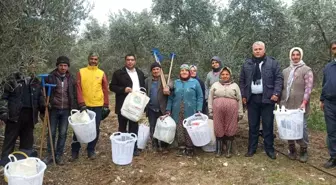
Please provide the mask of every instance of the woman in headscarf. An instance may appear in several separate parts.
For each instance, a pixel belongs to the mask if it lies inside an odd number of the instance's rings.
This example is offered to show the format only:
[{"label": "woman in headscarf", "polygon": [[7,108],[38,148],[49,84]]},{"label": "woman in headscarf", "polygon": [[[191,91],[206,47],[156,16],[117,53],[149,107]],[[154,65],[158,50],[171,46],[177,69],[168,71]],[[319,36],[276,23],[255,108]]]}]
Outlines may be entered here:
[{"label": "woman in headscarf", "polygon": [[313,87],[313,73],[311,68],[306,65],[302,59],[303,57],[303,51],[300,47],[295,47],[290,50],[289,56],[290,60],[290,66],[283,70],[284,82],[284,87],[282,91],[281,101],[281,105],[283,105],[288,109],[299,109],[297,108],[305,109],[304,124],[303,138],[299,140],[294,141],[292,140],[288,141],[289,147],[289,153],[288,155],[290,159],[295,160],[297,156],[297,150],[296,152],[295,142],[300,145],[300,161],[305,163],[308,159],[307,147],[308,145],[307,120],[307,117],[309,110],[310,95]]},{"label": "woman in headscarf", "polygon": [[212,85],[210,90],[208,99],[209,117],[213,117],[214,124],[214,128],[216,139],[216,156],[222,156],[223,147],[223,140],[227,141],[226,142],[226,157],[232,157],[232,144],[235,135],[238,129],[238,122],[243,116],[243,111],[241,94],[239,86],[235,83],[233,81],[231,77],[232,73],[230,68],[224,67],[220,72],[220,80]]},{"label": "woman in headscarf", "polygon": [[172,116],[177,125],[177,139],[179,148],[178,153],[179,156],[185,155],[189,156],[193,156],[194,152],[193,144],[187,132],[182,123],[184,119],[189,117],[193,115],[198,112],[202,112],[203,100],[203,95],[201,87],[199,83],[196,79],[191,78],[190,73],[190,67],[184,63],[180,68],[180,75],[179,79],[175,80],[172,88],[170,96],[168,97],[168,101],[166,110],[166,114]]},{"label": "woman in headscarf", "polygon": [[217,56],[215,56],[211,58],[210,63],[211,61],[212,70],[207,74],[205,82],[205,99],[207,99],[209,95],[209,91],[211,87],[214,83],[219,81],[219,74],[222,68],[222,63],[221,59]]},{"label": "woman in headscarf", "polygon": [[202,112],[203,114],[207,114],[207,105],[205,99],[205,85],[203,81],[198,77],[197,72],[197,66],[193,65],[190,66],[190,70],[191,78],[192,78],[196,79],[200,84],[202,90],[203,96],[203,103]]}]

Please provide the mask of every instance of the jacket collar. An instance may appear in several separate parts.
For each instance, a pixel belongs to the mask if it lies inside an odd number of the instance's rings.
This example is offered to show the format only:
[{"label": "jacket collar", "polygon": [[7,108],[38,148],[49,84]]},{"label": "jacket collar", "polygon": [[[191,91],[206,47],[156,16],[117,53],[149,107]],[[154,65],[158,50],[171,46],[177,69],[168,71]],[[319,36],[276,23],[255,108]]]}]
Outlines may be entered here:
[{"label": "jacket collar", "polygon": [[98,68],[98,66],[92,66],[88,65],[87,68],[87,69],[92,70],[97,70]]}]

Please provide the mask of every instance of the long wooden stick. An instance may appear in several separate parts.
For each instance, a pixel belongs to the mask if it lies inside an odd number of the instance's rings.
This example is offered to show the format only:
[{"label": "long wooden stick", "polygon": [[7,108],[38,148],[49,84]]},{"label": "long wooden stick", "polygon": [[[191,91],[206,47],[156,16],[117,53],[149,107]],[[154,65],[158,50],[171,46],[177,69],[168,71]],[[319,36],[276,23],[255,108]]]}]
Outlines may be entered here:
[{"label": "long wooden stick", "polygon": [[170,81],[172,68],[174,59],[174,55],[172,55],[171,60],[169,72],[168,77],[167,81],[168,79],[167,85],[168,83],[168,86]]}]

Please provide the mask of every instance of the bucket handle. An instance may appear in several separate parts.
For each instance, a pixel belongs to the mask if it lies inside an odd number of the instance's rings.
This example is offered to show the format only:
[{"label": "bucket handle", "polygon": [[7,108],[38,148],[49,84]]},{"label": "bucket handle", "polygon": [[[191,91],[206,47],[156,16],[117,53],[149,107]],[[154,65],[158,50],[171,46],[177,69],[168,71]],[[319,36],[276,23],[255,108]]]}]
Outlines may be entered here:
[{"label": "bucket handle", "polygon": [[75,112],[76,113],[80,111],[76,109],[72,109],[70,112],[72,116]]},{"label": "bucket handle", "polygon": [[115,136],[121,135],[121,132],[116,132],[112,134],[113,138]]},{"label": "bucket handle", "polygon": [[137,135],[133,133],[129,134],[136,140],[137,140]]}]

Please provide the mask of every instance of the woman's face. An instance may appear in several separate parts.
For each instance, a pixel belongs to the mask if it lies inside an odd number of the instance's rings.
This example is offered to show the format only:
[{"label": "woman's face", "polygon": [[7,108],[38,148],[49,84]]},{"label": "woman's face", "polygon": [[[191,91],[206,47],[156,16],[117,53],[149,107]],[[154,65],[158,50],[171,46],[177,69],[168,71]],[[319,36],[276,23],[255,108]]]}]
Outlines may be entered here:
[{"label": "woman's face", "polygon": [[220,67],[220,65],[218,61],[214,60],[212,60],[212,68],[216,69]]},{"label": "woman's face", "polygon": [[189,71],[185,69],[181,69],[180,74],[181,77],[184,78],[188,78],[189,76]]},{"label": "woman's face", "polygon": [[192,78],[195,78],[197,75],[197,71],[193,66],[190,70],[190,74]]},{"label": "woman's face", "polygon": [[223,70],[220,76],[221,80],[226,81],[230,80],[230,76],[231,76],[229,72],[227,70]]},{"label": "woman's face", "polygon": [[295,50],[295,51],[292,52],[291,57],[292,61],[295,63],[296,63],[300,62],[301,58],[301,56],[300,52]]}]

